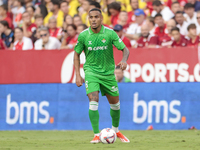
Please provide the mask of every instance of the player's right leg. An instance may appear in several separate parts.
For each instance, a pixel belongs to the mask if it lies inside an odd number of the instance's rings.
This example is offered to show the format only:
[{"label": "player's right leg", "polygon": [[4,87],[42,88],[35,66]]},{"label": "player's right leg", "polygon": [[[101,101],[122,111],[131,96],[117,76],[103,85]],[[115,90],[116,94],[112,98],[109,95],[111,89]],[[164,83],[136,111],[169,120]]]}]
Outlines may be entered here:
[{"label": "player's right leg", "polygon": [[89,103],[89,114],[90,122],[91,122],[94,134],[94,137],[92,141],[89,142],[92,143],[98,143],[100,142],[99,135],[99,116],[98,107],[99,95],[99,91],[94,91],[96,92],[89,93],[88,96],[90,102]]}]

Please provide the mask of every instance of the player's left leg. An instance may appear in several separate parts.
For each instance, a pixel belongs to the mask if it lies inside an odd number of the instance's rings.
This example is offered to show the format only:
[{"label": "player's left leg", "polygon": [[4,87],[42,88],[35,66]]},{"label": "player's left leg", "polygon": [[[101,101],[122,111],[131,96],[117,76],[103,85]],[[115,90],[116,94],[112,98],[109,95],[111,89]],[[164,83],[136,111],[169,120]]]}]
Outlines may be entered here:
[{"label": "player's left leg", "polygon": [[118,138],[123,142],[130,142],[128,138],[121,133],[118,128],[119,127],[120,115],[120,107],[119,96],[112,96],[108,94],[106,94],[106,96],[110,104],[110,114],[112,118],[112,128],[116,133]]}]

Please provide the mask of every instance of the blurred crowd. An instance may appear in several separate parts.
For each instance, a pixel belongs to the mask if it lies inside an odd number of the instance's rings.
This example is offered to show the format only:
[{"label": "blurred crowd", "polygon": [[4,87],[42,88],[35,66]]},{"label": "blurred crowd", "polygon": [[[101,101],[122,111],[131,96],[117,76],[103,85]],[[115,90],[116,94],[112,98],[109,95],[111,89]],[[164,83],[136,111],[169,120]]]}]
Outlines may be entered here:
[{"label": "blurred crowd", "polygon": [[56,49],[73,49],[76,44],[79,34],[84,30],[89,27],[88,13],[91,8],[98,8],[102,10],[103,20],[103,25],[112,29],[115,31],[127,47],[140,48],[146,47],[149,48],[174,47],[187,47],[185,46],[193,47],[198,46],[200,39],[199,35],[200,33],[200,1],[194,0],[125,0],[47,0],[0,0],[0,50],[28,50],[33,49],[38,50],[47,49],[45,50]]}]

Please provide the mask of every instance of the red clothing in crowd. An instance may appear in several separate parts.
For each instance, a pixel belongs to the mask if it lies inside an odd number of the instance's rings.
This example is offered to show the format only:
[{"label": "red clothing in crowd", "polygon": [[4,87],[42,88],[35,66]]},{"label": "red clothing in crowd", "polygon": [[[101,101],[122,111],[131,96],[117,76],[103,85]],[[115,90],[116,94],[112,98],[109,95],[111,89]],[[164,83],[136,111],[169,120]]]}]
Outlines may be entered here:
[{"label": "red clothing in crowd", "polygon": [[166,25],[165,23],[164,28],[158,27],[155,28],[155,30],[154,34],[158,36],[159,38],[165,35],[166,33]]},{"label": "red clothing in crowd", "polygon": [[147,38],[141,37],[140,38],[137,42],[137,47],[140,48],[146,47],[150,45],[158,45],[159,43],[158,37],[154,35],[149,35]]},{"label": "red clothing in crowd", "polygon": [[198,46],[198,45],[200,42],[200,37],[198,35],[193,43],[191,38],[190,40],[189,38],[187,46],[194,46],[192,47],[197,46]]},{"label": "red clothing in crowd", "polygon": [[62,29],[60,28],[56,28],[53,32],[52,29],[49,29],[50,36],[53,37],[58,38],[56,37],[61,36],[62,32]]},{"label": "red clothing in crowd", "polygon": [[172,46],[173,47],[183,47],[187,46],[188,41],[187,40],[182,34],[180,39],[179,42],[173,41]]},{"label": "red clothing in crowd", "polygon": [[22,43],[18,42],[15,46],[15,50],[22,50],[23,48],[24,42],[20,42]]},{"label": "red clothing in crowd", "polygon": [[37,28],[36,24],[33,23],[31,24],[27,27],[27,31],[29,31],[33,33]]},{"label": "red clothing in crowd", "polygon": [[12,21],[8,15],[7,17],[2,20],[4,20],[8,22],[9,28],[13,30],[14,28]]},{"label": "red clothing in crowd", "polygon": [[66,42],[68,44],[75,44],[76,43],[78,39],[78,35],[73,36],[75,37],[69,37],[71,36],[67,37]]},{"label": "red clothing in crowd", "polygon": [[[187,0],[178,0],[178,1],[180,5],[180,6],[184,7],[187,2]],[[165,5],[169,7],[170,9],[173,2],[172,0],[168,0]]]},{"label": "red clothing in crowd", "polygon": [[6,48],[3,40],[1,38],[0,40],[0,50],[2,50]]},{"label": "red clothing in crowd", "polygon": [[172,38],[167,34],[165,34],[165,35],[159,38],[159,45],[161,45],[163,47],[171,46],[173,42]]},{"label": "red clothing in crowd", "polygon": [[150,13],[151,14],[153,10],[153,6],[151,1],[145,3],[148,5],[146,7],[149,9]]},{"label": "red clothing in crowd", "polygon": [[113,27],[118,23],[119,15],[119,14],[115,16],[111,16],[111,23],[113,26]]},{"label": "red clothing in crowd", "polygon": [[122,35],[121,39],[126,46],[127,47],[131,47],[131,45],[130,40],[123,35]]},{"label": "red clothing in crowd", "polygon": [[127,22],[128,24],[133,23],[134,23],[136,18],[133,11],[129,11],[131,12],[128,12],[128,18]]}]

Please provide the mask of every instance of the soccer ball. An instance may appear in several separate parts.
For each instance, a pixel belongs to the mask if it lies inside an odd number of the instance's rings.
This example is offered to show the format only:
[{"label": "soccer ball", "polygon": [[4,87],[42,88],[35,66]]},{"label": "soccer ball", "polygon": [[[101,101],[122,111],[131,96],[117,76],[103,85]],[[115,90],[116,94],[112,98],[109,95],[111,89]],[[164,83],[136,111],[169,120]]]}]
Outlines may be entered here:
[{"label": "soccer ball", "polygon": [[101,142],[105,144],[111,144],[115,142],[117,137],[115,131],[114,130],[109,128],[104,128],[106,129],[103,129],[100,133],[99,137]]}]

